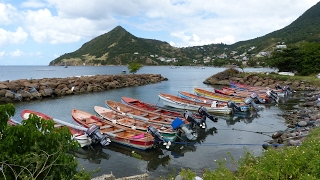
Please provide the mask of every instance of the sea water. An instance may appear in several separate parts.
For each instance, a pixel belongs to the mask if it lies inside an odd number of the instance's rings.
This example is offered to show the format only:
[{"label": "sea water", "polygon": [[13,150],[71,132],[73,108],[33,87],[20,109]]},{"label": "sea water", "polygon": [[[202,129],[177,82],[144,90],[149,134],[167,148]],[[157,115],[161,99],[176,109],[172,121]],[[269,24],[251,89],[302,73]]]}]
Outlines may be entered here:
[{"label": "sea water", "polygon": [[[279,114],[283,113],[281,106],[277,106],[272,105],[263,105],[263,110],[257,112],[253,112],[248,115],[218,116],[218,122],[215,123],[207,119],[207,128],[199,132],[198,140],[189,142],[184,139],[177,143],[174,143],[169,149],[161,148],[143,151],[111,143],[108,147],[102,147],[98,145],[87,148],[81,148],[73,153],[83,167],[89,170],[95,170],[101,168],[99,172],[92,175],[95,177],[104,174],[113,173],[117,178],[135,175],[143,173],[148,173],[150,178],[160,177],[166,177],[174,172],[179,172],[182,168],[195,170],[199,176],[204,169],[213,170],[218,167],[215,160],[220,160],[228,157],[227,152],[230,152],[235,159],[239,159],[245,150],[252,151],[255,155],[259,155],[263,151],[262,144],[271,139],[272,133],[279,130],[284,130],[286,127],[284,120]],[[197,87],[209,90],[213,90],[214,86],[203,84],[205,79],[217,73],[226,70],[222,68],[207,67],[203,68],[191,67],[184,67],[170,68],[166,66],[145,66],[136,73],[139,74],[160,74],[169,80],[162,82],[141,86],[109,90],[108,91],[74,95],[23,102],[15,102],[16,113],[13,118],[18,121],[21,121],[20,113],[25,109],[30,109],[44,113],[52,117],[72,123],[74,122],[71,116],[72,109],[80,109],[94,114],[94,106],[105,106],[105,100],[109,99],[121,102],[120,101],[121,96],[133,97],[152,104],[163,105],[158,96],[159,92],[177,95],[178,91],[184,91],[193,93],[193,89]],[[34,79],[88,75],[105,74],[120,74],[124,71],[128,72],[127,66],[81,66],[77,67],[71,66],[66,67],[62,66],[0,66],[0,81],[23,79]],[[260,71],[269,72],[273,69],[262,69],[246,68],[245,71]],[[227,163],[230,169],[235,169],[231,163]]]}]

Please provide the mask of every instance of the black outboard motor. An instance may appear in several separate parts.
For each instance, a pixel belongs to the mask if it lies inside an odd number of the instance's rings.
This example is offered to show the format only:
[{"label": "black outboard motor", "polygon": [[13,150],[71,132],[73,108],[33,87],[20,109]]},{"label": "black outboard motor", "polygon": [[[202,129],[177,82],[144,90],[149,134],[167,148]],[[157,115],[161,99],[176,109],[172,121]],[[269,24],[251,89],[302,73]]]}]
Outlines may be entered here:
[{"label": "black outboard motor", "polygon": [[[207,117],[214,122],[217,122],[218,120],[218,118],[208,113],[207,109],[205,107],[201,106],[200,106],[198,110],[199,115],[203,118],[202,119],[204,118],[202,117]],[[205,118],[204,119],[205,122]]]},{"label": "black outboard motor", "polygon": [[231,100],[230,99],[227,103],[227,107],[230,108],[234,109],[240,112],[243,112],[245,110],[242,110],[242,108],[234,102]]},{"label": "black outboard motor", "polygon": [[276,90],[281,89],[283,88],[278,84],[276,84],[275,88]]},{"label": "black outboard motor", "polygon": [[190,126],[185,124],[181,119],[177,117],[171,124],[171,125],[174,130],[178,130],[182,132],[189,140],[196,140],[198,136],[197,132],[193,131],[190,127],[189,129]]},{"label": "black outboard motor", "polygon": [[254,100],[254,98],[253,98],[250,96],[248,97],[244,100],[245,104],[252,106],[255,110],[259,110],[260,109],[259,105],[256,104]]},{"label": "black outboard motor", "polygon": [[206,127],[205,120],[203,123],[201,118],[201,121],[197,121],[199,120],[195,118],[192,112],[191,112],[187,110],[186,110],[183,115],[188,122],[190,122],[190,128],[194,128],[195,126],[196,125],[202,128],[205,128]]},{"label": "black outboard motor", "polygon": [[158,130],[154,128],[154,127],[150,125],[147,129],[147,132],[153,136],[156,143],[157,142],[165,142],[165,140],[164,140],[162,135],[158,132]]},{"label": "black outboard motor", "polygon": [[154,138],[154,142],[158,144],[163,143],[163,145],[167,146],[165,147],[168,148],[169,148],[171,144],[171,142],[164,139],[162,135],[160,134],[158,130],[151,125],[147,128],[147,132],[153,136]]},{"label": "black outboard motor", "polygon": [[95,124],[92,125],[88,128],[86,132],[90,138],[91,138],[94,143],[101,142],[99,143],[103,146],[109,145],[111,141],[110,140],[107,135],[102,135],[100,131],[100,127]]}]

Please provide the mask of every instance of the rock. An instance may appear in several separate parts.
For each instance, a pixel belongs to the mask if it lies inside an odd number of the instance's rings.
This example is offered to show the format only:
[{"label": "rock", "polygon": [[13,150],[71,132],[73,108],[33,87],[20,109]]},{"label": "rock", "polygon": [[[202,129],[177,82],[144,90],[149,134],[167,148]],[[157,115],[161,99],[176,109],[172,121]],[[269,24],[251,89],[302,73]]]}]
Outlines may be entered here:
[{"label": "rock", "polygon": [[272,136],[273,139],[279,138],[283,133],[282,131],[277,131],[279,132],[275,132]]},{"label": "rock", "polygon": [[305,121],[300,121],[299,123],[298,121],[298,126],[303,127],[307,126],[308,123]]}]

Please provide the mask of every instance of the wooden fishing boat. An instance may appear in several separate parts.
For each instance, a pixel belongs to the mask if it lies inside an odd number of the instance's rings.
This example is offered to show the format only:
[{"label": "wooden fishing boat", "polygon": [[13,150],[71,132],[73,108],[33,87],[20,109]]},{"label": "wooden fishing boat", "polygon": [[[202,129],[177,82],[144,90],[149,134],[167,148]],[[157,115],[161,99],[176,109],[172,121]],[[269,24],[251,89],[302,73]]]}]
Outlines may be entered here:
[{"label": "wooden fishing boat", "polygon": [[95,124],[99,126],[100,128],[100,132],[109,136],[112,142],[118,143],[124,145],[143,150],[150,149],[153,147],[154,143],[154,139],[152,135],[146,132],[136,130],[112,123],[96,116],[92,114],[81,110],[73,109],[72,112],[72,116],[75,121],[85,127],[90,127],[90,125]]},{"label": "wooden fishing boat", "polygon": [[[171,126],[167,126],[159,123],[152,123],[147,120],[144,120],[139,117],[133,118],[135,117],[125,115],[110,109],[104,107],[98,106],[94,106],[94,109],[97,114],[104,119],[114,123],[134,129],[135,129],[147,132],[148,131],[148,127],[151,125],[162,135],[165,140],[170,141],[174,141],[177,137],[177,133]],[[109,102],[108,105],[112,106]],[[121,107],[121,109],[125,109],[123,108]]]},{"label": "wooden fishing boat", "polygon": [[[131,117],[138,118],[147,121],[151,123],[163,125],[167,125],[169,126],[176,117],[164,115],[163,114],[145,110],[141,109],[137,107],[132,106],[118,102],[110,100],[106,100],[105,103],[105,105],[106,107],[115,111]],[[180,118],[183,120],[184,120],[184,118]]]},{"label": "wooden fishing boat", "polygon": [[204,96],[218,101],[229,102],[227,101],[232,100],[234,102],[239,103],[243,103],[245,99],[246,98],[240,97],[236,97],[220,94],[216,93],[212,91],[207,90],[199,88],[194,88],[195,95],[196,94],[202,96]]},{"label": "wooden fishing boat", "polygon": [[178,91],[178,96],[184,98],[189,99],[194,101],[206,103],[210,105],[215,104],[219,104],[224,106],[228,106],[228,108],[231,104],[229,103],[234,103],[234,111],[245,112],[250,111],[250,106],[244,103],[235,103],[231,101],[227,102],[221,101],[219,101],[206,97],[194,94],[182,91]]},{"label": "wooden fishing boat", "polygon": [[221,89],[216,89],[215,87],[214,91],[215,93],[219,93],[220,94],[232,96],[236,97],[240,97],[244,98],[249,97],[252,93],[256,93],[259,97],[265,99],[266,102],[268,102],[270,101],[269,97],[268,97],[266,92],[253,91],[243,90],[239,91],[231,88],[224,87]]},{"label": "wooden fishing boat", "polygon": [[[172,118],[177,118],[177,117],[181,120],[186,124],[188,124],[191,122],[187,120],[186,121],[185,113],[187,112],[180,109],[170,110],[164,107],[162,107],[150,104],[133,98],[123,97],[122,97],[121,101],[122,103],[130,106],[131,107],[135,107],[141,110],[145,110],[149,112],[153,112],[158,114],[174,117]],[[208,113],[204,106],[197,110],[199,111],[196,113],[192,113],[193,117],[197,119],[202,119],[204,115],[205,116],[211,120],[215,122],[216,122],[218,118]]]},{"label": "wooden fishing boat", "polygon": [[[73,140],[75,140],[79,143],[81,147],[87,146],[92,144],[92,139],[89,137],[87,135],[84,129],[83,130],[79,130],[82,128],[77,129],[69,126],[66,127],[68,127],[70,131],[73,136]],[[21,112],[21,116],[24,120],[28,119],[31,114],[33,114],[45,120],[53,120],[53,118],[47,115],[40,112],[38,112],[31,110],[26,109]],[[65,126],[61,124],[55,123],[55,127],[57,128],[61,128]]]},{"label": "wooden fishing boat", "polygon": [[175,117],[184,118],[183,116],[183,112],[181,111],[175,111],[170,109],[170,110],[163,107],[162,107],[148,103],[144,102],[140,100],[128,97],[123,97],[125,96],[121,97],[121,101],[124,105],[125,104],[132,106],[137,107],[140,109],[141,109],[157,113],[169,116]]},{"label": "wooden fishing boat", "polygon": [[248,85],[235,82],[230,82],[230,88],[238,90],[252,91],[257,92],[266,92],[271,91],[276,92],[279,97],[283,97],[287,96],[291,94],[295,91],[290,88],[290,86],[283,86],[283,87],[278,84],[273,88],[267,87],[257,87]]},{"label": "wooden fishing boat", "polygon": [[169,94],[161,93],[158,94],[158,95],[160,99],[162,99],[164,105],[173,107],[175,108],[188,110],[197,111],[201,106],[206,108],[208,112],[211,112],[217,114],[232,114],[233,111],[232,108],[227,107],[227,106],[216,104],[212,104],[210,105],[206,103],[193,101],[188,99],[183,98]]}]

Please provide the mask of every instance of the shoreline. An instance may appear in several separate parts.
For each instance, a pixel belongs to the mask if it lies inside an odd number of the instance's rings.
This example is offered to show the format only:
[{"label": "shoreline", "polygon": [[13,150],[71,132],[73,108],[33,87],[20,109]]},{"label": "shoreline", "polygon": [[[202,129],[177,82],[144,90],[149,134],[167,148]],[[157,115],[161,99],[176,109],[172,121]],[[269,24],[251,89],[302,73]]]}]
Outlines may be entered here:
[{"label": "shoreline", "polygon": [[299,100],[292,111],[285,112],[285,114],[277,114],[283,117],[287,125],[287,129],[281,131],[277,131],[273,133],[272,138],[267,144],[263,144],[262,146],[265,150],[270,147],[276,148],[278,147],[282,147],[283,145],[294,146],[300,145],[312,129],[320,126],[320,114],[318,114],[320,107],[320,88],[313,86],[309,84],[304,81],[295,80],[294,82],[278,80],[272,79],[272,76],[266,76],[262,78],[255,73],[251,73],[249,76],[242,77],[240,72],[234,69],[228,69],[224,71],[216,74],[206,79],[203,83],[211,85],[224,85],[229,86],[231,82],[236,82],[253,86],[274,87],[278,84],[283,85],[290,86],[290,88],[296,91],[300,94]]}]

